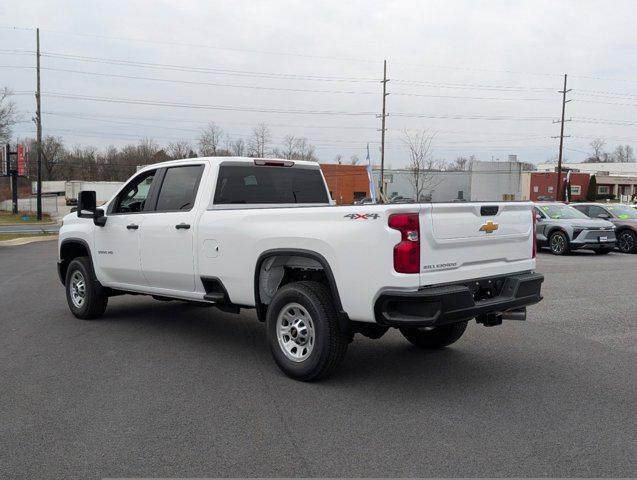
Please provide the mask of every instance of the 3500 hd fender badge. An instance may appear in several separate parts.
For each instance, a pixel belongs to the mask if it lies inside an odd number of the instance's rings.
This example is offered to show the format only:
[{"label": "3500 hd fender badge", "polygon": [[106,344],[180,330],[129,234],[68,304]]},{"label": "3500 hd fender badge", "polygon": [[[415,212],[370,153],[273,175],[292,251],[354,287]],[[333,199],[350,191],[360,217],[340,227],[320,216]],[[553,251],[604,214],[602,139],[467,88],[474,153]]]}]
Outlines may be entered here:
[{"label": "3500 hd fender badge", "polygon": [[370,219],[378,219],[380,215],[378,214],[373,213],[369,214],[364,214],[350,213],[352,214],[348,214],[344,215],[344,218],[349,218],[352,220],[361,219],[365,220]]}]

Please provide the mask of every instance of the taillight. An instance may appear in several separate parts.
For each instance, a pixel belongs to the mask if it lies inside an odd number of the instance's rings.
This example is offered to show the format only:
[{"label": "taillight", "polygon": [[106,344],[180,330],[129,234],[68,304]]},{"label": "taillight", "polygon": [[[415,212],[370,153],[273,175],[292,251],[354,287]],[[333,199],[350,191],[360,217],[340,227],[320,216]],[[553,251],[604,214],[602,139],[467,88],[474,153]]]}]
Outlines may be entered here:
[{"label": "taillight", "polygon": [[532,258],[536,258],[537,254],[537,239],[536,228],[537,218],[536,213],[534,209],[532,209],[533,228],[532,235]]},{"label": "taillight", "polygon": [[389,227],[397,230],[401,232],[401,240],[394,248],[394,268],[397,273],[420,273],[420,244],[419,217],[417,213],[401,213],[390,215],[388,222]]}]

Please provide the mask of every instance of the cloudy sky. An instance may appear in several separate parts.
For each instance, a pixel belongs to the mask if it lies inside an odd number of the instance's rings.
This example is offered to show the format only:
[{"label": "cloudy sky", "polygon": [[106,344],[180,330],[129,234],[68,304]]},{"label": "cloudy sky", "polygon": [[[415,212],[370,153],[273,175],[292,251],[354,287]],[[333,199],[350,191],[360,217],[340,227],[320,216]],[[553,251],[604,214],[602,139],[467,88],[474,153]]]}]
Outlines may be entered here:
[{"label": "cloudy sky", "polygon": [[0,5],[0,86],[10,87],[25,121],[14,128],[17,135],[32,135],[33,93],[35,85],[34,57],[36,25],[41,31],[44,133],[64,137],[67,144],[122,145],[147,136],[163,144],[183,138],[195,143],[202,125],[214,120],[232,138],[247,135],[258,122],[270,125],[274,145],[287,134],[305,137],[316,146],[321,161],[332,161],[336,155],[364,157],[367,142],[374,161],[379,159],[382,60],[388,61],[387,163],[395,168],[406,163],[406,152],[401,142],[402,129],[426,129],[435,133],[434,154],[438,159],[474,155],[480,160],[503,159],[516,153],[520,160],[539,163],[557,155],[559,125],[552,123],[560,117],[563,74],[568,73],[569,102],[565,157],[574,162],[584,158],[594,137],[605,137],[609,151],[619,144],[637,145],[637,3],[629,1],[483,1],[242,1],[178,0],[168,1],[62,1],[4,0]]}]

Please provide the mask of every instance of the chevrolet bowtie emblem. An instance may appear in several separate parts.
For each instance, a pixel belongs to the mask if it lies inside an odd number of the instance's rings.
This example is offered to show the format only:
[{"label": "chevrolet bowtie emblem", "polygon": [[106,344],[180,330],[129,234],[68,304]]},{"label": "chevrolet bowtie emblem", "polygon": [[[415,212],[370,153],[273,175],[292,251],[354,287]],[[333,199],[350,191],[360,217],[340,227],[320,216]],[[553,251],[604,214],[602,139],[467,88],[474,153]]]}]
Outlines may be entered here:
[{"label": "chevrolet bowtie emblem", "polygon": [[479,231],[483,231],[487,233],[488,234],[498,230],[499,226],[498,224],[490,220],[480,227]]}]

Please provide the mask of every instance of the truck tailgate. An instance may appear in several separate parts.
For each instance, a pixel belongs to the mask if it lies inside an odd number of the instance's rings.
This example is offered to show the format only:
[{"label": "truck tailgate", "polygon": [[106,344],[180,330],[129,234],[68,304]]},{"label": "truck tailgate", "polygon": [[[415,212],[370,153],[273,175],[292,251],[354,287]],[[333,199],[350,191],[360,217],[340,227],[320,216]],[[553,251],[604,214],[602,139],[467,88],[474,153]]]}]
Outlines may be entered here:
[{"label": "truck tailgate", "polygon": [[[457,278],[469,279],[479,277],[495,276],[521,270],[534,268],[533,249],[534,239],[532,209],[529,203],[509,202],[511,203],[463,203],[423,205],[420,213],[421,245],[421,263],[423,267],[421,275],[421,285],[451,281]],[[448,275],[431,275],[437,272],[450,274]]]}]

